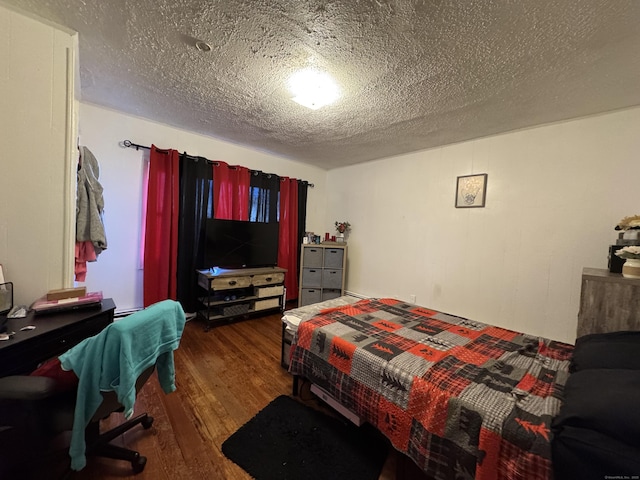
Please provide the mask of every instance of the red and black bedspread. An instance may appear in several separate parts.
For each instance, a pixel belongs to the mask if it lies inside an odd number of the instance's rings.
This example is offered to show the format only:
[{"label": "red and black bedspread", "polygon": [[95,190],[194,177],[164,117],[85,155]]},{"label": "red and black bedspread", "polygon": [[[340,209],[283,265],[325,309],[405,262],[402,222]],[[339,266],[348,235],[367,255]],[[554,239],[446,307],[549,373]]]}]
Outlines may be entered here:
[{"label": "red and black bedspread", "polygon": [[290,373],[307,378],[325,389],[342,404],[384,433],[398,450],[410,456],[431,478],[517,479],[537,480],[551,478],[550,440],[550,422],[559,410],[573,346],[492,326],[391,299],[370,299],[325,311],[300,324],[291,351]]}]

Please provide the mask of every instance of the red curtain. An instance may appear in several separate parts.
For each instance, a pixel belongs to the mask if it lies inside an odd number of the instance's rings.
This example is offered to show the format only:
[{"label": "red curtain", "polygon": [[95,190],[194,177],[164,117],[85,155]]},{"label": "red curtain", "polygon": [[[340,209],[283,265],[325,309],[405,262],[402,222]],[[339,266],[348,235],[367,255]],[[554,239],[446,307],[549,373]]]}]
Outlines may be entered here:
[{"label": "red curtain", "polygon": [[213,166],[214,204],[214,217],[218,219],[235,220],[249,220],[249,201],[250,179],[251,175],[248,168],[240,166],[229,166],[226,162],[216,161]]},{"label": "red curtain", "polygon": [[280,190],[280,221],[278,255],[278,266],[287,269],[285,277],[285,286],[287,290],[287,299],[289,300],[298,298],[298,284],[297,280],[298,262],[298,184],[297,180],[286,177],[281,177]]},{"label": "red curtain", "polygon": [[143,301],[145,307],[162,300],[176,298],[179,194],[179,153],[174,150],[161,150],[152,145],[150,153],[149,176],[148,180],[144,246]]}]

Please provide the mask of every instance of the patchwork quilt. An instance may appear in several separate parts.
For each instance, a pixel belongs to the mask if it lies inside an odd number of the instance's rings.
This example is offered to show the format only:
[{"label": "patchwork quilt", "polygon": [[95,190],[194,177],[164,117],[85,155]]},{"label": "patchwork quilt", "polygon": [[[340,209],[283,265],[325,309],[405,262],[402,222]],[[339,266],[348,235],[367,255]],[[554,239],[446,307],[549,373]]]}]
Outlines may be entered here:
[{"label": "patchwork quilt", "polygon": [[573,346],[481,323],[392,299],[369,299],[324,311],[300,324],[291,349],[290,373],[309,379],[326,390],[343,405],[377,428],[388,437],[396,449],[407,454],[431,478],[437,479],[532,480],[552,478],[550,446],[550,422],[559,410]]}]

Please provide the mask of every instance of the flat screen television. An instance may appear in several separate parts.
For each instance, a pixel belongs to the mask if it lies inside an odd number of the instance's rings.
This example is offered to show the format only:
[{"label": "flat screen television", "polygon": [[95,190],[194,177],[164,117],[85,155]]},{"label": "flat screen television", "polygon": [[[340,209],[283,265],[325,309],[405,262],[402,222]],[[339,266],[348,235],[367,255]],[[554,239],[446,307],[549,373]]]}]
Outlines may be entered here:
[{"label": "flat screen television", "polygon": [[206,226],[206,237],[205,256],[206,268],[216,267],[232,269],[237,268],[274,266],[277,264],[278,254],[279,223],[275,222],[268,223],[217,219],[208,219]]}]

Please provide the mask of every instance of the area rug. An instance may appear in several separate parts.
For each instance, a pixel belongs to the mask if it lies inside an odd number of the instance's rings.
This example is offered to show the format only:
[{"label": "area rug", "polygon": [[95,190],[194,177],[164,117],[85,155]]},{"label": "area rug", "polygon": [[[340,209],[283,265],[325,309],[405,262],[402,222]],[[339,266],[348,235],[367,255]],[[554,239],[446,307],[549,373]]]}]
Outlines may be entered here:
[{"label": "area rug", "polygon": [[380,434],[368,425],[357,427],[346,420],[331,417],[286,396],[279,396],[226,440],[222,446],[222,453],[257,480],[323,480],[334,479],[357,480],[377,480],[379,476],[388,452],[388,444]]}]

